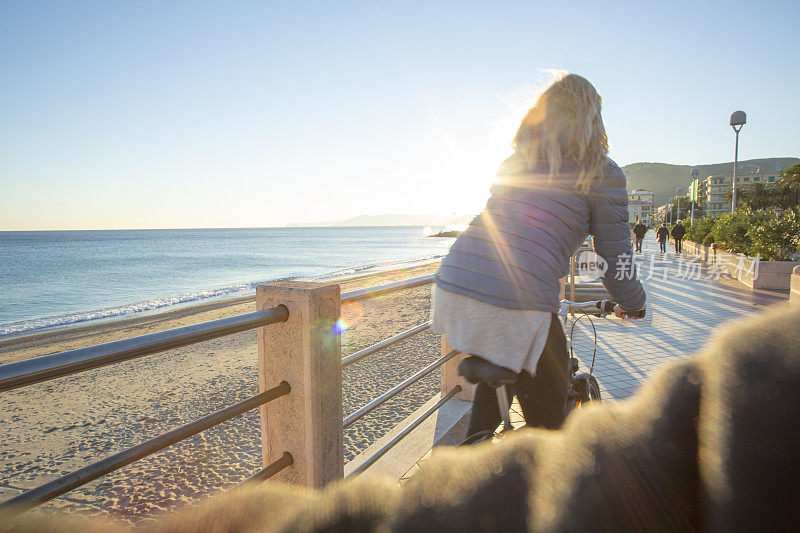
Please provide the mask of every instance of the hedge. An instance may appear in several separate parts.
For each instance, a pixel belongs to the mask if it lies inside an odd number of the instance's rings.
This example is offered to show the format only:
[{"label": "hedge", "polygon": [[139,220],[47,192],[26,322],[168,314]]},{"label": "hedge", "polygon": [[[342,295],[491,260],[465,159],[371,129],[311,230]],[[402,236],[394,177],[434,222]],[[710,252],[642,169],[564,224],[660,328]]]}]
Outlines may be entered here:
[{"label": "hedge", "polygon": [[686,239],[707,245],[713,242],[720,248],[752,257],[758,255],[764,260],[775,260],[780,261],[791,260],[797,257],[800,250],[800,208],[787,209],[781,212],[773,210],[755,210],[745,207],[717,218],[705,218],[696,220],[694,224],[687,227]]}]

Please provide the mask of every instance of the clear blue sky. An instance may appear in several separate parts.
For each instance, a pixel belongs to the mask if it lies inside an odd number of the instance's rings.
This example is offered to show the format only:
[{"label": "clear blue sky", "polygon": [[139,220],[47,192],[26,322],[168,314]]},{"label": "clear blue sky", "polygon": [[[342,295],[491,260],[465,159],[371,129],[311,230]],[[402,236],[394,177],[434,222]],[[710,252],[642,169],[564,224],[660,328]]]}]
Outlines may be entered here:
[{"label": "clear blue sky", "polygon": [[588,77],[604,98],[604,114],[615,160],[621,165],[647,160],[683,164],[731,161],[734,135],[727,123],[731,111],[744,108],[750,119],[741,136],[740,159],[800,155],[800,77],[797,26],[800,2],[484,2],[284,2],[48,2],[4,0],[0,7],[0,229],[45,229],[264,226],[383,213],[471,212],[480,208],[519,118],[544,80],[543,69],[565,69]]}]

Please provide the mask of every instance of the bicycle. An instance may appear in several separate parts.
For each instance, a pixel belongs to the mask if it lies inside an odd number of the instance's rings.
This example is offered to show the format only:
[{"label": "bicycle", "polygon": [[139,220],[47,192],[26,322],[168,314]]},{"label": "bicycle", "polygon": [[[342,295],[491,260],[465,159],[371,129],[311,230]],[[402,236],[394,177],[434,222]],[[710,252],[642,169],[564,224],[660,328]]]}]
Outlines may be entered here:
[{"label": "bicycle", "polygon": [[[565,409],[567,415],[586,404],[602,401],[599,383],[592,374],[597,348],[597,332],[590,316],[604,317],[614,313],[616,303],[610,300],[602,300],[583,302],[577,302],[562,300],[558,315],[563,318],[565,330],[568,323],[568,315],[578,313],[583,314],[572,322],[567,339],[570,358],[569,363],[568,388]],[[514,429],[510,420],[510,408],[506,386],[516,383],[517,373],[494,364],[475,355],[465,358],[459,365],[459,374],[473,384],[483,382],[496,392],[499,409],[502,417],[503,427],[499,434],[492,430],[478,432],[468,437],[461,445],[468,445],[490,439]],[[572,339],[575,325],[585,317],[590,321],[594,335],[594,349],[589,371],[578,373],[579,361],[574,355]],[[645,318],[645,309],[635,313],[623,313],[622,318]]]}]

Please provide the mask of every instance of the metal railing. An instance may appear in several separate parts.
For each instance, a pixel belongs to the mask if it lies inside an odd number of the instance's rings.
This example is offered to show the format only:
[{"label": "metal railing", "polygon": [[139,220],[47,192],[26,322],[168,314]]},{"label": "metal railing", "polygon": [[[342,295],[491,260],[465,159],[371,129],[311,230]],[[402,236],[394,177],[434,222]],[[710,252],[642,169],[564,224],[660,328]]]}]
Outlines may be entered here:
[{"label": "metal railing", "polygon": [[283,381],[278,386],[180,427],[137,445],[30,490],[8,500],[2,504],[23,511],[41,504],[145,457],[212,427],[220,424],[259,406],[289,393],[291,388],[287,382]]},{"label": "metal railing", "polygon": [[[288,320],[289,312],[284,305],[273,308],[168,330],[93,346],[34,358],[0,366],[0,392],[5,391],[168,350]],[[225,408],[53,480],[0,503],[0,510],[16,512],[26,511],[136,461],[287,394],[292,390],[288,382],[283,381],[279,385]],[[273,475],[292,463],[291,455],[286,454],[254,475],[248,481],[263,480]]]},{"label": "metal railing", "polygon": [[[343,419],[342,427],[346,429],[366,415],[373,411],[410,386],[440,368],[459,353],[456,349],[434,361],[393,387],[367,403]],[[348,477],[362,473],[371,466],[447,402],[462,390],[460,385],[456,385],[435,404],[395,436],[390,441],[351,472]],[[341,302],[345,304],[351,302],[388,294],[392,292],[432,283],[435,275],[430,274],[366,288],[341,293]],[[429,329],[432,321],[427,321],[351,354],[341,359],[343,368],[396,343]]]},{"label": "metal railing", "polygon": [[428,321],[372,345],[362,349],[347,356],[342,359],[342,369],[369,355],[376,353],[381,350],[405,339],[415,335],[430,328],[432,321]]},{"label": "metal railing", "polygon": [[433,406],[413,421],[410,425],[405,428],[380,449],[352,471],[347,477],[351,477],[362,473],[376,462],[435,412],[462,390],[460,385],[456,385]]},{"label": "metal railing", "polygon": [[240,485],[259,483],[267,480],[285,468],[293,464],[294,461],[292,455],[288,452],[284,452],[281,457],[249,478],[244,481]]},{"label": "metal railing", "polygon": [[343,421],[343,428],[347,428],[355,422],[387,401],[414,383],[418,381],[440,367],[458,353],[455,349],[449,353],[433,362],[400,383],[366,404],[348,416]]},{"label": "metal railing", "polygon": [[[289,309],[283,305],[226,318],[39,357],[0,366],[0,392],[7,391],[47,381],[232,334],[289,320]],[[30,509],[199,433],[290,393],[291,385],[283,380],[277,386],[165,433],[26,491],[0,504],[0,511],[21,512]],[[458,353],[454,350],[437,359],[346,417],[342,421],[342,431],[398,394],[451,360]],[[432,283],[435,275],[424,275],[371,287],[345,292],[340,295],[340,305]],[[389,443],[358,467],[352,474],[363,472],[461,390],[457,384],[433,406],[392,439]],[[429,329],[432,323],[428,321],[341,358],[342,368]],[[289,451],[284,451],[281,456],[243,482],[239,486],[247,485],[268,479],[294,463],[295,459]]]},{"label": "metal railing", "polygon": [[594,251],[591,238],[589,238],[570,256],[569,269],[569,277],[570,295],[569,299],[574,301],[576,293],[576,277],[575,258],[581,253],[587,251]]},{"label": "metal railing", "polygon": [[97,345],[34,358],[0,366],[0,392],[9,390],[148,355],[284,321],[288,320],[288,309],[282,305],[271,309],[243,314]]},{"label": "metal railing", "polygon": [[384,284],[345,292],[341,294],[341,302],[346,303],[382,295],[395,291],[433,283],[435,275],[429,274]]}]

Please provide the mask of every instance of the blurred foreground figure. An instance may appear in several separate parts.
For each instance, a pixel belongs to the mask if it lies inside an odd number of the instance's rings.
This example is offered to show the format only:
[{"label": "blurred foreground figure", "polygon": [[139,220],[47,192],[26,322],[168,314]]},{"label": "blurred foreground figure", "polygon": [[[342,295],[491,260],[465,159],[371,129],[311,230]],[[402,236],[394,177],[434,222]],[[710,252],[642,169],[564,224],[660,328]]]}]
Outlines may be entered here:
[{"label": "blurred foreground figure", "polygon": [[[800,460],[797,453],[800,431],[800,304],[785,304],[725,327],[698,356],[668,367],[646,382],[632,399],[574,413],[561,430],[524,430],[500,443],[457,449],[439,449],[425,467],[402,488],[391,480],[364,476],[317,491],[269,483],[249,490],[234,491],[142,526],[140,530],[157,532],[356,531],[620,531],[658,530],[767,531],[796,529],[800,523]],[[1,531],[125,531],[126,527],[104,520],[85,521],[65,515],[26,514],[18,518],[0,517]]]}]

